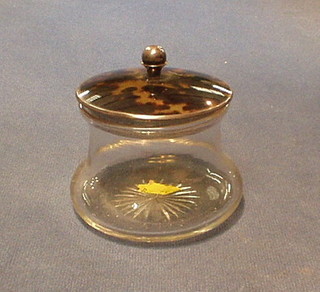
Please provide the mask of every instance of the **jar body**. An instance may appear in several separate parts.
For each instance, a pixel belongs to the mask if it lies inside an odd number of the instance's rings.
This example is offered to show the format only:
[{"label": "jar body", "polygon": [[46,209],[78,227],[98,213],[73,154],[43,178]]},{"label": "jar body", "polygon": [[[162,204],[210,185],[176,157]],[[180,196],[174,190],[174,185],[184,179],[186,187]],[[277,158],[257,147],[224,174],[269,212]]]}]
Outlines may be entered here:
[{"label": "jar body", "polygon": [[209,230],[220,224],[230,216],[239,204],[241,197],[241,179],[237,169],[232,161],[222,152],[220,142],[220,120],[215,121],[201,131],[171,131],[172,135],[168,135],[164,129],[157,129],[157,135],[153,135],[149,129],[137,135],[131,135],[135,130],[129,131],[127,137],[114,134],[115,130],[108,126],[89,120],[90,126],[90,138],[88,158],[80,165],[73,178],[71,188],[73,202],[76,211],[88,224],[105,233],[129,240],[153,242],[158,241],[169,241],[183,239]]}]

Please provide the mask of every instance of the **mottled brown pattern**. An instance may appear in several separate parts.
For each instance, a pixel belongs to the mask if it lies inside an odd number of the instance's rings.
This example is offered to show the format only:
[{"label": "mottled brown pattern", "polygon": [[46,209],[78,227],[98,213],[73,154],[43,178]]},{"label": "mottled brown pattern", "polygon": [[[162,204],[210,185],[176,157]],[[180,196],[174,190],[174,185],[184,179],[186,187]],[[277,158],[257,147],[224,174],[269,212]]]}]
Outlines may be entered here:
[{"label": "mottled brown pattern", "polygon": [[[77,96],[85,106],[94,106],[99,109],[133,114],[154,115],[171,115],[191,113],[208,109],[218,106],[226,101],[231,95],[230,88],[223,82],[205,75],[179,69],[175,69],[165,68],[160,77],[148,78],[144,69],[137,69],[107,73],[100,75],[89,80],[82,84],[77,92]],[[215,90],[213,84],[218,87]]]}]

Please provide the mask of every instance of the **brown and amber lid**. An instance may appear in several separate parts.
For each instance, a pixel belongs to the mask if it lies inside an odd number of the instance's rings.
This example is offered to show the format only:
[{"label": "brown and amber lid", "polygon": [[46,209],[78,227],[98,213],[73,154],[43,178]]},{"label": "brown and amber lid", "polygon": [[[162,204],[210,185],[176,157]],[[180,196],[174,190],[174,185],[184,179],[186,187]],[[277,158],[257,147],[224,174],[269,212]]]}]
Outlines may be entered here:
[{"label": "brown and amber lid", "polygon": [[98,75],[82,83],[76,92],[80,107],[90,117],[101,121],[125,125],[156,126],[160,124],[177,124],[202,119],[218,112],[223,112],[231,100],[232,92],[230,88],[225,82],[207,75],[191,71],[173,68],[163,68],[166,64],[166,54],[161,46],[148,46],[142,54],[142,64],[146,67],[109,72]]}]

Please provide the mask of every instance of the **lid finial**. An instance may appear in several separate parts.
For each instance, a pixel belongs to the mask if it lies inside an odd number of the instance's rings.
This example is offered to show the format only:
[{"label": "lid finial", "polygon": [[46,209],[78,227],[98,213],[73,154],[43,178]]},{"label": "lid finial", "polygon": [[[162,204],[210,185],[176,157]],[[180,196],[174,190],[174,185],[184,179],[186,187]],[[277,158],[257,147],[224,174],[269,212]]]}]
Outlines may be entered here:
[{"label": "lid finial", "polygon": [[166,53],[164,49],[160,46],[155,45],[151,45],[147,47],[143,50],[142,57],[142,62],[140,63],[146,67],[148,74],[149,77],[153,77],[160,76],[161,70],[167,63],[166,60]]}]

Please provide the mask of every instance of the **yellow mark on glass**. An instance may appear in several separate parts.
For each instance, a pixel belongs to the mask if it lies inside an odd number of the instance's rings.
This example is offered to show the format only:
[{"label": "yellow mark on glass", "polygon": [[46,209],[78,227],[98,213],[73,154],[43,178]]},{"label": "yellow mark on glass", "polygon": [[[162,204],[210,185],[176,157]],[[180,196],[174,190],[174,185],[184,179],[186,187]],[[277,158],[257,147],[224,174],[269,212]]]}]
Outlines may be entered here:
[{"label": "yellow mark on glass", "polygon": [[137,186],[140,192],[145,193],[151,194],[166,195],[174,193],[181,190],[179,187],[175,186],[158,183],[152,180],[148,180],[150,181],[146,184],[138,184]]}]

